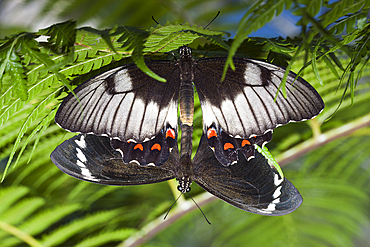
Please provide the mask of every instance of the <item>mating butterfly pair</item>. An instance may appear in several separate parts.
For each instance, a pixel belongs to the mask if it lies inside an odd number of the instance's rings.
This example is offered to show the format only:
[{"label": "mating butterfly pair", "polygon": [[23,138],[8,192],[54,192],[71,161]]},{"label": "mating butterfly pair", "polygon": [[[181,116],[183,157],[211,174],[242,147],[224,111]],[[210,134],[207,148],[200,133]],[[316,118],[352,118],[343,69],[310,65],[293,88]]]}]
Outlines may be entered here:
[{"label": "mating butterfly pair", "polygon": [[[176,178],[179,182],[178,188],[182,193],[189,192],[192,180],[209,192],[236,207],[250,212],[265,215],[283,215],[294,211],[302,202],[302,198],[297,190],[270,161],[261,154],[258,147],[264,145],[272,139],[272,130],[278,126],[293,121],[300,121],[314,117],[322,111],[324,104],[320,96],[312,86],[294,73],[289,73],[286,85],[286,99],[278,89],[286,69],[265,62],[241,58],[234,58],[235,71],[229,69],[224,80],[221,79],[226,58],[218,57],[193,60],[190,47],[183,46],[179,49],[180,57],[179,61],[160,60],[145,63],[151,71],[166,79],[165,83],[159,82],[145,74],[133,63],[109,70],[83,83],[64,99],[56,115],[57,124],[69,131],[82,133],[66,141],[57,147],[51,155],[52,161],[64,172],[79,179],[107,185],[132,185],[153,183]],[[194,93],[193,82],[199,95],[203,116],[203,133],[196,156],[191,161],[194,105]],[[177,129],[179,120],[181,131],[181,148],[179,153],[177,142]],[[180,109],[180,115],[178,120],[178,105]]]}]

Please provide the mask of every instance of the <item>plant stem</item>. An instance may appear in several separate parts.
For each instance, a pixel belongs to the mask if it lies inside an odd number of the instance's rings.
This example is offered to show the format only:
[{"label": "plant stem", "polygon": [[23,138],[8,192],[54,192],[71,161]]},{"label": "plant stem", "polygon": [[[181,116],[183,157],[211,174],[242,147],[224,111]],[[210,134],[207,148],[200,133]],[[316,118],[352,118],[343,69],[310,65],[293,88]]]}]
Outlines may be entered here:
[{"label": "plant stem", "polygon": [[283,153],[276,158],[276,159],[281,167],[297,159],[307,153],[328,143],[336,140],[343,137],[348,136],[354,132],[360,129],[370,125],[370,114],[368,114],[340,127],[331,130],[321,134],[294,147]]},{"label": "plant stem", "polygon": [[[163,215],[154,220],[145,226],[139,231],[134,235],[127,239],[116,247],[133,247],[138,246],[146,242],[152,238],[160,232],[188,213],[198,208],[191,200],[187,200],[177,206],[173,211],[172,210],[166,219],[167,220],[163,220]],[[200,207],[216,199],[217,198],[208,193],[204,193],[193,198]]]},{"label": "plant stem", "polygon": [[43,245],[37,241],[37,240],[27,233],[14,226],[2,221],[0,221],[0,229],[18,238],[29,245],[33,247],[43,247]]}]

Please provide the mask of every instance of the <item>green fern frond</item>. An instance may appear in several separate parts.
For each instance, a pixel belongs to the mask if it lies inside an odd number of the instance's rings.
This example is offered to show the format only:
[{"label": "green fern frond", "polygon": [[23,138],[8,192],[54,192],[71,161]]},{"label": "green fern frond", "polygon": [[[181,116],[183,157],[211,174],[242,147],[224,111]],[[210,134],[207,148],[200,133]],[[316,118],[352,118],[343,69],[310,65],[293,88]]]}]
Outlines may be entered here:
[{"label": "green fern frond", "polygon": [[[358,12],[351,14],[347,14],[346,16],[339,20],[334,22],[334,24],[330,26],[328,30],[331,34],[335,35],[338,34],[342,34],[344,31],[348,34],[355,32],[356,26],[361,30],[364,28],[364,24],[366,23],[367,16],[365,12],[359,11]],[[322,16],[320,17],[327,22],[329,20],[326,20],[325,15],[330,13],[328,12]]]},{"label": "green fern frond", "polygon": [[8,208],[25,195],[29,192],[29,189],[25,187],[6,187],[8,188],[1,189],[0,192],[0,201],[2,202],[0,205],[0,215],[5,212]]},{"label": "green fern frond", "polygon": [[[89,185],[88,183],[77,183],[72,189],[68,195],[66,199],[68,201],[74,201],[78,200],[82,193],[86,190]],[[74,182],[77,182],[75,179]],[[64,177],[68,178],[67,176]]]},{"label": "green fern frond", "polygon": [[[323,26],[326,27],[330,24],[333,23],[337,21],[338,17],[350,16],[354,16],[358,15],[360,10],[367,12],[366,9],[370,7],[370,5],[368,1],[364,0],[357,1],[356,4],[355,4],[349,0],[345,0],[341,1],[337,1],[332,3],[327,6],[330,9],[320,17]],[[350,23],[353,20],[347,19]],[[351,15],[350,13],[355,13],[355,15]],[[345,19],[342,23],[346,23]]]},{"label": "green fern frond", "polygon": [[[12,246],[19,244],[23,241],[34,246],[41,246],[33,236],[42,232],[49,228],[52,225],[81,208],[77,204],[60,206],[43,211],[33,216],[34,212],[39,211],[41,207],[45,206],[45,200],[39,197],[23,198],[26,194],[27,190],[25,187],[8,187],[10,188],[0,190],[0,199],[10,199],[8,202],[14,205],[1,213],[0,227],[3,231],[0,230],[0,240],[3,246]],[[11,197],[16,198],[17,202],[9,197],[9,193],[12,193]],[[6,231],[3,227],[8,227]]]},{"label": "green fern frond", "polygon": [[86,235],[94,230],[104,228],[105,224],[106,223],[119,215],[120,210],[111,210],[113,211],[99,212],[95,213],[91,215],[88,215],[81,219],[77,219],[70,223],[63,226],[61,226],[57,229],[48,234],[43,236],[42,244],[46,246],[54,246],[65,242],[72,237],[77,234],[81,234]]},{"label": "green fern frond", "polygon": [[187,23],[179,25],[180,24],[172,24],[168,23],[163,26],[159,25],[155,28],[150,29],[151,34],[148,38],[146,43],[144,51],[149,52],[167,52],[172,51],[179,48],[180,46],[189,44],[199,37],[203,37],[226,49],[230,47],[220,38],[226,34],[224,32],[208,30],[201,27],[191,26]]},{"label": "green fern frond", "polygon": [[[19,133],[17,139],[14,144],[13,150],[10,154],[9,159],[6,166],[3,177],[1,181],[4,179],[8,169],[19,146],[22,138],[32,123],[37,119],[39,114],[43,111],[44,111],[45,106],[51,102],[54,98],[55,94],[59,94],[59,90],[55,91],[49,95],[34,108],[33,109],[29,116],[27,117],[19,131]],[[48,126],[50,123],[54,118],[55,111],[54,113],[53,113],[49,113],[47,117],[43,119],[28,137],[24,143],[22,144],[23,146],[16,161],[13,165],[14,165],[15,167],[18,162],[19,158],[22,154],[26,146],[32,137],[38,132],[39,132],[40,128],[44,126]]]},{"label": "green fern frond", "polygon": [[32,109],[32,106],[28,105],[24,106],[21,110],[17,112],[7,121],[1,126],[0,131],[0,147],[2,148],[6,148],[10,143],[14,143],[18,134],[18,129],[22,120],[27,117]]},{"label": "green fern frond", "polygon": [[143,50],[144,44],[149,35],[149,32],[138,28],[125,26],[121,26],[123,27],[118,27],[116,31],[112,35],[123,34],[119,37],[118,42],[123,42],[122,48],[132,52],[131,56],[137,66],[145,73],[149,76],[161,82],[165,82],[165,79],[160,77],[150,70],[145,64],[143,54]]},{"label": "green fern frond", "polygon": [[338,72],[333,63],[328,57],[328,56],[325,55],[321,58],[323,58],[323,60],[327,66],[331,71],[336,78],[339,79],[340,77]]},{"label": "green fern frond", "polygon": [[[14,179],[13,184],[16,185],[21,183],[24,179],[42,166],[51,161],[49,155],[45,155],[46,153],[50,153],[56,145],[54,139],[49,140],[45,140],[43,137],[43,140],[38,144],[38,148],[34,151],[26,150],[24,154],[20,158],[17,166],[10,170],[9,172],[12,173],[14,172],[18,174],[16,178]],[[33,181],[33,185],[36,187],[44,182],[49,176],[58,171],[57,169],[49,169],[46,171],[35,180]],[[34,156],[39,157],[28,164],[28,161],[32,151]],[[57,131],[57,126],[53,128]]]},{"label": "green fern frond", "polygon": [[[56,110],[54,110],[48,114],[38,125],[36,128],[34,128],[32,132],[27,139],[27,144],[31,139],[31,138],[37,134],[36,140],[35,141],[33,145],[33,147],[28,159],[27,163],[29,163],[40,139],[39,140],[39,136],[43,134],[47,129],[53,120]],[[23,145],[22,149],[24,150],[24,147],[27,145]],[[22,152],[22,151],[23,150],[19,151]]]},{"label": "green fern frond", "polygon": [[248,11],[244,16],[239,24],[238,29],[236,33],[236,38],[233,43],[229,51],[228,59],[225,66],[224,75],[229,66],[234,70],[234,66],[232,62],[232,58],[241,44],[247,37],[248,35],[257,30],[263,26],[267,23],[272,20],[272,18],[281,13],[285,8],[289,8],[291,4],[291,0],[285,0],[271,1],[267,2],[261,0],[254,3],[254,4]]},{"label": "green fern frond", "polygon": [[68,204],[66,205],[61,205],[53,208],[49,208],[31,217],[26,221],[20,225],[20,229],[33,235],[36,235],[46,230],[51,226],[57,222],[77,211],[82,209],[81,205],[75,204]]},{"label": "green fern frond", "polygon": [[[65,185],[69,178],[70,177],[65,176],[61,176],[61,174],[57,172],[60,172],[56,170],[55,170],[51,172],[50,171],[48,175],[47,173],[44,179],[46,179],[45,180],[49,178],[50,180],[50,175],[55,175],[53,176],[57,178],[55,179],[54,179],[50,185],[49,184],[47,188],[45,191],[45,195],[49,196],[50,195],[57,189]],[[45,163],[44,164],[45,166]]]},{"label": "green fern frond", "polygon": [[[21,34],[12,38],[1,44],[0,49],[0,91],[2,91],[3,85],[3,78],[5,78],[12,81],[14,86],[13,88],[13,92],[16,96],[21,98],[23,100],[27,100],[26,85],[27,83],[24,69],[21,61],[21,57],[17,53],[16,51],[20,46],[22,39],[26,34]],[[7,75],[10,78],[6,78]]]},{"label": "green fern frond", "polygon": [[114,191],[120,187],[110,186],[105,186],[105,187],[101,189],[87,198],[86,200],[86,204],[89,205],[97,201],[105,196],[110,194]]},{"label": "green fern frond", "polygon": [[1,220],[10,224],[17,224],[22,221],[23,221],[42,206],[45,204],[45,200],[41,198],[26,198],[28,199],[23,199],[1,215]]},{"label": "green fern frond", "polygon": [[123,229],[111,231],[106,231],[99,234],[95,236],[86,238],[75,246],[76,247],[88,247],[101,246],[105,244],[117,242],[121,241],[133,235],[136,231],[136,230],[127,228],[129,229]]},{"label": "green fern frond", "polygon": [[1,229],[13,236],[2,239],[2,246],[5,247],[10,247],[21,242],[33,247],[43,247],[37,240],[30,235],[26,233],[21,231],[21,230],[14,226],[5,222],[0,221],[0,229]]},{"label": "green fern frond", "polygon": [[49,48],[52,53],[59,54],[67,54],[74,51],[74,44],[76,40],[76,21],[68,21],[59,23],[38,31],[37,34],[42,35],[48,36],[48,41],[45,47]]}]

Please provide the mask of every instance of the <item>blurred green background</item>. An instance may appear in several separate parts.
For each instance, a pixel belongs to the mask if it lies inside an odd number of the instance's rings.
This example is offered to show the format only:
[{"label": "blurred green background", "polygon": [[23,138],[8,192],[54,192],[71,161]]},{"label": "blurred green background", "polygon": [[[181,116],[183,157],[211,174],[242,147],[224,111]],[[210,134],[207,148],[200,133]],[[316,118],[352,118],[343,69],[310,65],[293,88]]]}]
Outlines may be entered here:
[{"label": "blurred green background", "polygon": [[[359,79],[353,89],[353,96],[349,85],[340,82],[325,60],[318,60],[316,66],[323,82],[321,86],[314,72],[309,65],[302,76],[313,85],[324,99],[326,108],[316,119],[301,123],[292,123],[274,130],[274,138],[267,146],[283,167],[285,176],[297,187],[304,199],[302,206],[292,214],[280,217],[267,217],[251,214],[237,209],[219,200],[213,200],[208,194],[193,183],[192,194],[213,225],[208,225],[199,211],[188,198],[179,200],[178,207],[170,212],[169,218],[163,221],[163,215],[178,196],[175,182],[125,187],[116,187],[93,184],[77,180],[66,175],[56,168],[50,160],[49,156],[53,149],[64,140],[72,136],[51,122],[44,125],[40,124],[57,105],[57,101],[41,106],[46,94],[43,90],[30,101],[20,101],[13,96],[9,96],[5,79],[0,98],[0,172],[4,170],[15,144],[19,145],[15,153],[16,166],[11,166],[0,188],[0,246],[127,246],[141,239],[143,246],[370,246],[369,198],[370,192],[369,176],[370,172],[370,128],[370,68],[366,63],[369,59],[368,49],[357,62],[364,68],[361,74],[355,73]],[[221,14],[208,29],[225,31],[235,35],[245,14],[257,1],[193,1],[153,0],[100,1],[96,0],[54,1],[27,0],[23,1],[1,0],[0,5],[0,39],[24,31],[34,31],[71,18],[76,19],[78,27],[89,26],[102,29],[122,25],[148,28],[158,25],[152,20],[152,16],[162,25],[168,22],[188,23],[205,27],[220,9]],[[342,11],[349,15],[360,12],[369,12],[365,1],[357,1],[358,9],[354,11],[350,7],[354,1],[266,1],[287,8],[281,13],[248,36],[293,38],[286,41],[300,40],[313,24],[298,26],[305,17],[297,9],[307,6],[315,9],[317,21],[328,17],[324,14],[342,2]],[[343,49],[336,54],[344,68],[353,64],[353,57]],[[297,73],[308,57],[299,57],[291,69]],[[354,19],[343,31],[338,33],[338,37],[348,35],[349,25],[358,26],[358,19]],[[201,113],[198,105],[196,113],[195,127],[201,127]],[[346,16],[338,13],[332,15],[331,22],[339,21]],[[61,88],[61,82],[54,82],[50,89]],[[23,129],[27,130],[23,138],[18,135]],[[37,118],[32,115],[35,111],[41,111]],[[362,36],[369,37],[365,29]],[[194,144],[198,135],[195,130]],[[23,155],[18,155],[23,147]],[[357,45],[350,42],[349,47]]]}]

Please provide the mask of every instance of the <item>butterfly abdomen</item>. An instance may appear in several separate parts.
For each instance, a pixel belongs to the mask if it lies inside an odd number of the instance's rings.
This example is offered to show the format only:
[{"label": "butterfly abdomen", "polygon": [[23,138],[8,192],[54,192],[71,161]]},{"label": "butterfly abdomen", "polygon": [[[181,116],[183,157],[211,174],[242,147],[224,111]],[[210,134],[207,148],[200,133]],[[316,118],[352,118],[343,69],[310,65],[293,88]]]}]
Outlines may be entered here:
[{"label": "butterfly abdomen", "polygon": [[194,114],[194,101],[193,74],[193,61],[191,57],[191,49],[185,46],[180,49],[180,54],[181,60],[179,61],[180,75],[180,82],[181,80],[179,96],[180,117],[181,139],[181,156],[187,156],[191,157],[192,149],[193,118]]},{"label": "butterfly abdomen", "polygon": [[180,117],[181,139],[181,156],[187,154],[191,158],[192,148],[192,139],[193,127],[194,105],[194,95],[193,86],[191,82],[182,82],[180,88],[179,104],[180,106]]},{"label": "butterfly abdomen", "polygon": [[193,86],[191,82],[187,83],[182,83],[180,87],[179,103],[180,107],[180,121],[181,125],[186,124],[184,125],[192,126],[193,125],[194,105],[194,91]]}]

